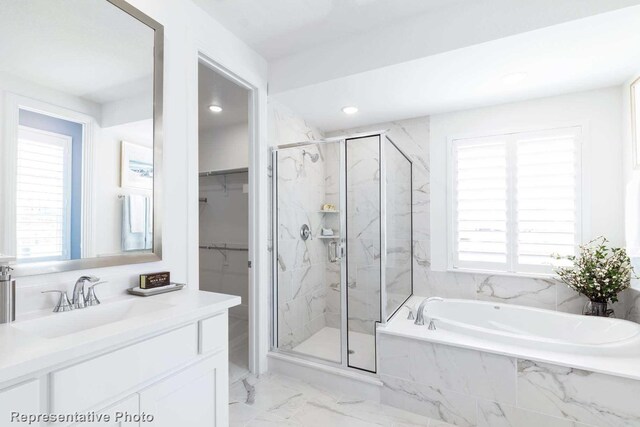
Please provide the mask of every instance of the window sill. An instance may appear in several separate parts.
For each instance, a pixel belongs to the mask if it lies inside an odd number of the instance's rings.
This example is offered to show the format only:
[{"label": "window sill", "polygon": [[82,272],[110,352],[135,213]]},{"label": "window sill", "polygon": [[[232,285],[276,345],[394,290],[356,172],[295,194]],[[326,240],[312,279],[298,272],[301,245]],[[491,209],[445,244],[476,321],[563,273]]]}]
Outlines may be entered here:
[{"label": "window sill", "polygon": [[526,273],[508,272],[492,270],[487,270],[464,268],[449,268],[445,271],[452,273],[457,273],[478,274],[490,276],[500,276],[522,278],[553,280],[559,281],[556,275],[552,273]]}]

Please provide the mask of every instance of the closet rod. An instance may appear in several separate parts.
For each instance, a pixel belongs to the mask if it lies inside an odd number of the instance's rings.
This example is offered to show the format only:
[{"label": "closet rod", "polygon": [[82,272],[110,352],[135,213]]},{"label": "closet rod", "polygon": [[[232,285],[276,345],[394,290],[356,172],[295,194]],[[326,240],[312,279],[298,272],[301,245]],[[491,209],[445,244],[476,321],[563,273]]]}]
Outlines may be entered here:
[{"label": "closet rod", "polygon": [[200,177],[215,176],[238,174],[248,173],[248,169],[246,168],[242,168],[238,169],[231,169],[227,170],[215,171],[200,172],[199,175]]},{"label": "closet rod", "polygon": [[248,248],[237,248],[224,246],[212,245],[200,245],[199,247],[200,249],[217,250],[238,251],[248,251]]}]

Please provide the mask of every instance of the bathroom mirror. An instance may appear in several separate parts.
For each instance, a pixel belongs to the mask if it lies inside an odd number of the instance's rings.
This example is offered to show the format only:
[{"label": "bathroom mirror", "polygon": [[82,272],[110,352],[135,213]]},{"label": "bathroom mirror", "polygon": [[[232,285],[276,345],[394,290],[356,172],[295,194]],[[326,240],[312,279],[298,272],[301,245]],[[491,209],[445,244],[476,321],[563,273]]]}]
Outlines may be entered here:
[{"label": "bathroom mirror", "polygon": [[163,26],[122,0],[22,0],[3,2],[0,13],[0,166],[0,253],[16,257],[16,275],[29,275],[161,260],[161,225],[160,210],[162,163],[162,106]]}]

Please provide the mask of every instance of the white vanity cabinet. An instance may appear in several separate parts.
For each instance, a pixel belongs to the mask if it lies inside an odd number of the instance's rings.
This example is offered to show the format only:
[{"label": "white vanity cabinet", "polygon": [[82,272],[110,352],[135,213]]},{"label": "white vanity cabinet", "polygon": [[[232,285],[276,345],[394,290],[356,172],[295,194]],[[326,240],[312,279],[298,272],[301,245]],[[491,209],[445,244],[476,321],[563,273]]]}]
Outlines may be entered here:
[{"label": "white vanity cabinet", "polygon": [[103,410],[98,412],[98,415],[109,415],[109,421],[102,421],[79,423],[74,425],[74,427],[140,427],[140,422],[136,419],[128,419],[121,415],[126,414],[139,414],[139,396],[135,394]]},{"label": "white vanity cabinet", "polygon": [[183,371],[140,392],[140,414],[153,414],[155,419],[153,425],[159,427],[192,426],[228,426],[228,384],[227,355],[226,351],[222,351]]},{"label": "white vanity cabinet", "polygon": [[90,414],[94,416],[107,414],[111,420],[71,424],[80,427],[98,426],[119,427],[143,426],[172,427],[181,426],[200,427],[228,426],[228,317],[226,308],[185,323],[151,333],[139,339],[121,343],[105,351],[32,373],[31,378],[17,379],[8,387],[0,386],[0,426],[10,425],[10,414],[14,411],[26,414]]},{"label": "white vanity cabinet", "polygon": [[38,414],[41,408],[41,401],[40,382],[36,378],[13,386],[0,391],[0,426],[11,425],[11,414],[14,412],[25,414],[33,413]]}]

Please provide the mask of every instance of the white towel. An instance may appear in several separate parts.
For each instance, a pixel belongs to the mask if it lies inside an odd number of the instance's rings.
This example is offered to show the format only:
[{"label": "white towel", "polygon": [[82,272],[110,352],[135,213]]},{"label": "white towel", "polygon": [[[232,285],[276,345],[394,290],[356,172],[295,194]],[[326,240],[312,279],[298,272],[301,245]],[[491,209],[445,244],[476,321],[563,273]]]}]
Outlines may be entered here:
[{"label": "white towel", "polygon": [[146,197],[142,195],[129,195],[129,211],[130,233],[144,233],[145,231],[147,210],[146,212]]},{"label": "white towel", "polygon": [[632,258],[640,256],[640,173],[635,173],[632,179],[626,186],[625,207],[625,238],[628,255]]}]

